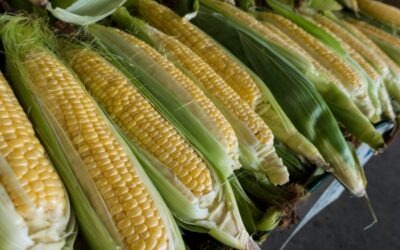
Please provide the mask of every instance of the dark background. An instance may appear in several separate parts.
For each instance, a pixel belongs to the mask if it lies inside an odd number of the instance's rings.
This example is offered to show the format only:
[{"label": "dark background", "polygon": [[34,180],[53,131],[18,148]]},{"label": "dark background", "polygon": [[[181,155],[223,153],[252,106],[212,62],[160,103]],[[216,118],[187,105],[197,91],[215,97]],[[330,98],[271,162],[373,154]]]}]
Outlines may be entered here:
[{"label": "dark background", "polygon": [[[384,153],[372,158],[367,164],[365,169],[368,180],[368,187],[367,191],[376,213],[378,217],[379,222],[367,231],[362,229],[372,221],[364,200],[353,197],[346,192],[335,202],[320,213],[305,226],[291,241],[284,250],[400,250],[400,138],[397,139]],[[271,237],[270,242],[264,245],[262,249],[271,250],[277,250],[281,245],[281,240],[283,232],[276,232]],[[391,0],[386,2],[400,7],[400,0]]]}]

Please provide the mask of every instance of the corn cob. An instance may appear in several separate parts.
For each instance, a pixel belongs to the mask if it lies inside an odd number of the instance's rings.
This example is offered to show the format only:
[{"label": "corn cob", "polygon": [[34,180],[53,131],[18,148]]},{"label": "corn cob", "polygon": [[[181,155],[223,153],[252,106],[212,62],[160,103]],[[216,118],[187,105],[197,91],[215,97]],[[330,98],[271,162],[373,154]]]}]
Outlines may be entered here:
[{"label": "corn cob", "polygon": [[370,51],[375,54],[388,66],[390,70],[395,72],[396,75],[400,75],[400,66],[399,66],[384,52],[366,35],[353,23],[344,20],[343,25],[348,29],[360,40],[361,40]]},{"label": "corn cob", "polygon": [[[56,162],[65,164],[60,169],[67,168],[72,170],[92,204],[81,204],[87,206],[92,206],[109,232],[116,244],[109,244],[112,248],[118,246],[130,249],[183,249],[183,243],[175,223],[160,196],[144,171],[141,162],[136,158],[139,154],[130,149],[123,139],[76,77],[53,52],[57,41],[41,19],[32,19],[21,17],[7,17],[8,22],[2,30],[1,34],[5,50],[8,69],[13,78],[18,93],[25,105],[31,104],[35,113],[32,117],[39,124],[43,124],[45,130],[37,129],[46,143],[46,147],[53,146],[54,150],[62,149],[64,158],[61,162],[56,159],[57,155],[52,154]],[[93,229],[89,234],[99,230]],[[106,242],[99,238],[99,242]],[[72,197],[74,192],[70,190]],[[80,211],[79,205],[76,210]]]},{"label": "corn cob", "polygon": [[[213,231],[221,231],[215,237],[221,241],[233,247],[242,249],[249,239],[247,232],[242,228],[243,224],[236,209],[235,200],[230,197],[229,184],[222,185],[212,168],[185,142],[183,138],[153,107],[139,92],[126,76],[111,64],[95,52],[84,48],[73,48],[66,53],[73,67],[88,89],[97,99],[124,132],[130,140],[154,157],[165,167],[169,168],[174,175],[167,177],[167,181],[174,186],[173,191],[167,189],[167,194],[161,191],[177,218],[190,223],[197,223],[193,220],[199,221],[201,226]],[[180,208],[176,210],[176,205],[185,207],[184,201],[180,204],[175,204],[177,199],[169,200],[171,195],[170,191],[179,193],[189,199],[191,206],[186,209],[190,210],[195,207],[194,211],[187,211],[181,212]],[[200,215],[193,214],[199,209],[205,209],[207,214],[200,213]],[[226,239],[225,235],[234,238],[234,240]],[[180,179],[182,186],[175,179]],[[155,183],[160,179],[154,179]],[[192,194],[196,197],[192,200]],[[185,189],[189,190],[188,194]]]},{"label": "corn cob", "polygon": [[[330,110],[312,85],[312,81],[326,93],[332,92],[336,97],[341,93],[333,84],[325,79],[318,79],[317,74],[312,74],[312,67],[301,65],[299,58],[293,60],[290,56],[298,56],[273,43],[247,27],[240,18],[224,8],[214,0],[201,0],[201,6],[199,14],[193,22],[204,30],[237,55],[248,65],[253,68],[272,90],[274,94],[281,98],[281,105],[285,107],[285,111],[294,121],[302,133],[316,145],[323,155],[332,166],[331,170],[342,183],[357,196],[363,196],[365,192],[365,179],[362,169],[353,157],[351,151],[348,147]],[[350,105],[345,105],[340,108],[354,107],[350,101]],[[340,95],[342,106],[343,102],[343,95]],[[331,96],[327,95],[328,99],[333,102]],[[367,126],[373,127],[367,120]],[[344,103],[349,103],[346,97]],[[365,118],[361,118],[364,124]],[[290,101],[285,102],[287,97]],[[315,79],[308,79],[314,76]],[[321,121],[325,121],[322,125]]]},{"label": "corn cob", "polygon": [[[256,139],[257,143],[256,149],[257,153],[261,156],[262,162],[255,167],[266,173],[273,183],[278,184],[285,184],[288,180],[288,173],[286,167],[284,167],[280,159],[276,155],[273,148],[273,136],[271,131],[265,123],[254,113],[253,119],[246,121],[249,123],[244,125],[250,127],[252,134]],[[170,72],[177,75],[178,82],[195,97],[200,97],[206,100],[206,99],[211,103],[208,105],[215,107],[208,98],[199,86],[196,85],[191,79],[184,75],[182,71],[178,70],[173,64],[151,47],[142,41],[133,36],[119,30],[118,29],[118,34],[135,46],[140,46],[160,64]],[[244,162],[243,165],[249,165],[249,162]],[[220,112],[218,109],[212,113]],[[199,65],[191,64],[194,66],[199,67]],[[230,125],[229,129],[233,129]],[[239,140],[239,143],[244,142]],[[246,117],[247,120],[250,117]]]},{"label": "corn cob", "polygon": [[361,12],[366,15],[382,21],[390,25],[396,26],[400,27],[400,22],[399,18],[400,14],[400,10],[397,8],[393,6],[388,5],[382,2],[371,0],[357,0],[358,7]]},{"label": "corn cob", "polygon": [[3,169],[0,179],[0,183],[3,184],[14,205],[17,212],[25,221],[29,229],[29,235],[34,237],[31,247],[42,244],[42,246],[49,244],[54,244],[53,247],[58,248],[62,248],[64,244],[65,232],[68,220],[66,215],[69,207],[67,195],[60,179],[47,156],[43,147],[35,135],[33,128],[11,89],[1,73],[0,74],[0,153],[8,163],[18,183],[20,183],[22,190],[15,190],[14,187],[13,179],[6,175]]},{"label": "corn cob", "polygon": [[[261,146],[262,149],[264,145],[269,148],[273,148],[273,136],[271,130],[257,113],[248,106],[246,102],[240,98],[234,90],[206,63],[198,56],[188,48],[176,39],[170,36],[165,35],[160,32],[154,32],[154,39],[160,42],[161,48],[176,64],[181,66],[187,73],[195,79],[194,82],[204,89],[221,110],[225,110],[230,114],[226,117],[235,117],[230,121],[233,123],[240,121],[251,132],[251,136],[253,136]],[[286,168],[279,169],[281,163],[279,160],[277,167],[272,169],[275,172],[268,174],[270,170],[266,170],[267,174],[273,183],[282,183],[287,180],[288,174]],[[270,158],[264,158],[265,161]],[[240,130],[236,132],[240,134]],[[270,153],[274,154],[274,150]],[[240,135],[239,137],[240,144]]]},{"label": "corn cob", "polygon": [[328,29],[338,37],[350,46],[356,51],[364,57],[379,73],[383,78],[389,73],[388,68],[386,64],[383,59],[378,55],[368,46],[361,41],[356,38],[360,35],[352,34],[341,26],[341,25],[332,20],[327,17],[318,14],[314,16],[314,20]]},{"label": "corn cob", "polygon": [[56,57],[45,51],[38,50],[27,53],[24,59],[24,65],[33,83],[43,94],[44,101],[67,134],[74,146],[85,163],[94,181],[106,204],[121,235],[124,245],[129,248],[144,248],[148,249],[159,248],[167,248],[169,240],[164,223],[155,204],[135,168],[121,145],[98,112],[91,97],[84,92],[80,84],[60,61]]},{"label": "corn cob", "polygon": [[381,48],[376,44],[368,37],[353,24],[347,21],[342,21],[342,25],[358,38],[369,50],[383,60],[383,61],[389,70],[389,74],[385,76],[384,82],[388,92],[392,96],[398,101],[400,100],[400,68],[387,54],[383,52]]},{"label": "corn cob", "polygon": [[[140,15],[153,26],[165,33],[174,37],[189,48],[208,64],[246,103],[262,117],[270,127],[277,138],[285,143],[296,152],[301,154],[311,161],[321,165],[323,161],[317,149],[300,134],[283,112],[271,95],[267,95],[266,93],[270,94],[263,83],[251,73],[236,59],[211,38],[189,22],[181,18],[171,10],[164,6],[154,1],[144,0],[139,0],[137,5]],[[282,118],[277,118],[277,116],[285,116]],[[280,120],[284,120],[286,124]]]},{"label": "corn cob", "polygon": [[92,51],[75,49],[67,52],[73,68],[92,95],[104,106],[111,117],[127,134],[137,145],[154,156],[171,169],[171,170],[183,183],[190,190],[198,197],[206,194],[210,192],[212,183],[210,174],[204,161],[183,138],[172,125],[167,122],[153,107],[135,88],[128,80],[111,65]]},{"label": "corn cob", "polygon": [[394,113],[392,111],[389,99],[381,99],[388,95],[382,93],[384,87],[382,81],[382,79],[376,71],[367,61],[362,55],[353,48],[351,42],[350,44],[344,41],[333,32],[323,25],[320,24],[312,18],[304,16],[304,17],[313,24],[322,29],[328,34],[340,43],[344,51],[347,55],[348,59],[345,60],[357,71],[359,75],[363,77],[367,83],[369,96],[374,106],[375,110],[374,114],[376,118],[370,120],[373,122],[377,122],[382,113],[382,101],[385,102],[385,114],[392,118],[394,117]]},{"label": "corn cob", "polygon": [[368,95],[367,84],[361,76],[354,70],[341,58],[323,44],[288,19],[276,14],[264,12],[261,17],[266,21],[274,25],[294,40],[308,52],[314,59],[322,64],[326,69],[330,70],[335,77],[336,76],[353,99],[356,104],[367,117],[372,118],[374,114],[374,108]]},{"label": "corn cob", "polygon": [[[306,59],[308,59],[317,70],[327,76],[331,82],[332,81],[346,96],[349,96],[348,92],[345,87],[341,84],[338,78],[332,74],[332,72],[326,69],[321,63],[316,60],[300,46],[293,40],[288,37],[287,35],[274,25],[265,21],[263,22],[262,20],[262,24],[268,28],[273,32],[279,36],[283,38],[281,39],[287,41],[284,45],[284,47],[286,43],[295,43],[298,48],[298,50],[302,50],[307,55]],[[260,12],[258,15],[260,19],[263,19],[264,12]]]},{"label": "corn cob", "polygon": [[352,23],[372,40],[388,55],[399,65],[400,65],[400,38],[399,38],[369,24],[365,22],[361,21],[351,20],[351,24]]},{"label": "corn cob", "polygon": [[[194,84],[190,78],[177,68],[169,61],[150,46],[144,42],[118,29],[113,30],[130,43],[142,49],[167,72],[189,92],[194,99],[206,113],[207,115],[220,131],[223,131],[223,137],[217,139],[223,143],[225,147],[229,149],[229,154],[236,162],[239,158],[238,149],[238,141],[235,133],[232,127],[221,112],[217,108],[208,98],[201,89]],[[267,139],[271,139],[267,134]]]},{"label": "corn cob", "polygon": [[142,17],[153,26],[167,34],[175,37],[201,57],[206,62],[221,76],[222,76],[226,83],[230,85],[239,95],[243,99],[244,99],[254,110],[261,100],[261,94],[259,91],[257,86],[251,78],[238,64],[233,62],[215,42],[193,25],[181,18],[171,10],[155,1],[143,0],[138,1],[139,12]]},{"label": "corn cob", "polygon": [[266,124],[261,119],[234,91],[220,76],[216,74],[214,70],[198,56],[191,51],[191,50],[174,38],[158,32],[154,34],[156,39],[160,41],[168,56],[170,56],[186,69],[191,74],[197,79],[202,88],[209,92],[213,97],[214,100],[219,100],[222,106],[234,114],[239,120],[244,121],[261,143],[271,145],[271,140],[273,136]]},{"label": "corn cob", "polygon": [[350,24],[351,23],[368,36],[372,37],[372,38],[381,40],[393,45],[393,46],[400,47],[400,38],[398,38],[380,29],[368,24],[367,23],[362,21],[350,20]]},{"label": "corn cob", "polygon": [[343,25],[361,41],[365,44],[365,45],[370,51],[378,56],[390,69],[390,70],[394,71],[396,75],[400,75],[400,66],[399,66],[382,51],[367,35],[363,33],[362,29],[360,28],[361,26],[357,27],[357,26],[354,22],[345,20],[344,22],[343,20]]}]

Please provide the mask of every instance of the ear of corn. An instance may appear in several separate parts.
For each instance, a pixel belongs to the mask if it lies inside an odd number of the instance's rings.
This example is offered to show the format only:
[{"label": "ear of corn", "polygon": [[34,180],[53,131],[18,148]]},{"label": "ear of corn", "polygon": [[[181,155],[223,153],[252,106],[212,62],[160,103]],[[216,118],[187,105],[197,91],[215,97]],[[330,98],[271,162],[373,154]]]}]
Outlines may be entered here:
[{"label": "ear of corn", "polygon": [[[151,59],[150,64],[154,68],[155,62],[160,63],[161,69],[165,71],[172,77],[173,81],[169,81],[170,88],[178,98],[182,95],[175,90],[182,89],[195,99],[192,100],[196,102],[202,107],[206,107],[204,105],[212,106],[215,114],[223,118],[224,123],[229,125],[230,130],[232,128],[222,114],[199,87],[189,78],[164,57],[148,45],[131,35],[117,30],[107,29],[102,29],[97,28],[97,37],[107,35],[108,37],[115,36],[121,40],[123,39],[127,46],[127,50],[123,51],[113,51],[122,56],[126,55],[131,62],[135,62],[144,61],[139,57]],[[248,167],[254,168],[265,173],[277,184],[282,184],[288,181],[288,175],[287,171],[273,149],[273,137],[267,126],[265,131],[260,130],[257,136],[249,134],[244,138],[242,135],[241,139],[246,139],[245,143],[251,142],[252,147],[242,144],[240,146],[240,159],[242,163]],[[157,79],[160,83],[165,84],[165,77]],[[138,63],[137,66],[142,68],[146,65]],[[239,131],[249,133],[247,129],[242,129]],[[233,126],[244,126],[239,122]],[[109,47],[113,43],[108,43]],[[107,42],[106,38],[102,40]],[[191,100],[183,100],[187,102]],[[256,127],[254,129],[260,129]]]},{"label": "ear of corn", "polygon": [[354,25],[364,33],[371,39],[388,55],[399,65],[400,65],[400,38],[394,36],[365,22],[361,21],[351,20],[351,23]]},{"label": "ear of corn", "polygon": [[[356,138],[369,144],[374,148],[380,148],[384,143],[380,134],[354,104],[348,96],[348,92],[339,79],[335,77],[334,73],[326,68],[331,69],[335,67],[340,68],[340,64],[347,68],[343,61],[327,48],[315,39],[293,23],[281,16],[275,14],[263,12],[259,12],[258,17],[264,21],[263,24],[288,42],[292,42],[296,41],[304,47],[304,52],[306,55],[310,51],[307,58],[301,61],[309,60],[314,67],[306,68],[300,68],[300,70],[305,71],[305,76],[312,82],[329,106],[338,121],[346,127]],[[319,63],[321,57],[326,59],[327,66],[325,67]],[[347,109],[347,113],[342,111]],[[299,50],[303,50],[300,46]],[[322,51],[325,53],[320,53]]]},{"label": "ear of corn", "polygon": [[354,101],[367,117],[373,120],[378,120],[378,117],[374,111],[373,103],[371,101],[368,94],[368,84],[364,78],[357,72],[343,59],[334,52],[308,33],[303,29],[285,17],[276,14],[268,13],[264,13],[264,20],[278,27],[294,40],[298,42],[298,44],[315,58],[315,60],[322,64],[322,66],[331,71],[333,75],[337,78],[347,91],[352,97]]},{"label": "ear of corn", "polygon": [[[337,36],[345,43],[353,49],[354,58],[364,69],[367,74],[373,82],[371,85],[376,87],[373,91],[377,93],[379,92],[379,98],[384,114],[387,118],[394,119],[394,114],[386,88],[384,84],[385,79],[387,79],[390,73],[388,67],[383,59],[354,36],[339,24],[327,17],[320,15],[315,15],[314,18],[318,23],[328,29]],[[361,55],[366,61],[358,59]]]},{"label": "ear of corn", "polygon": [[318,23],[324,26],[350,46],[356,51],[364,57],[378,72],[382,77],[386,77],[385,76],[390,73],[388,67],[382,58],[377,54],[366,44],[362,40],[357,38],[360,34],[354,34],[353,31],[346,30],[341,24],[342,22],[338,20],[339,23],[324,15],[317,14],[313,17]]},{"label": "ear of corn", "polygon": [[[172,171],[177,177],[196,197],[204,195],[211,191],[211,177],[205,163],[201,158],[185,141],[170,123],[162,117],[144,97],[134,87],[124,76],[102,58],[92,51],[81,49],[68,51],[67,56],[73,69],[78,75],[88,90],[99,102],[116,122],[138,146],[158,159]],[[122,100],[132,100],[130,102]]]},{"label": "ear of corn", "polygon": [[[361,67],[364,71],[366,76],[370,82],[369,86],[370,88],[370,96],[375,95],[375,98],[372,98],[375,104],[375,108],[379,111],[384,113],[384,116],[390,119],[394,119],[395,116],[391,104],[386,88],[384,84],[384,79],[389,75],[389,70],[382,58],[371,51],[360,41],[344,29],[338,24],[326,17],[317,14],[314,18],[318,23],[329,30],[333,34],[343,41],[344,46],[348,47],[349,54]],[[378,100],[381,103],[377,103]]]},{"label": "ear of corn", "polygon": [[357,5],[358,3],[359,10],[361,13],[378,20],[380,20],[387,24],[391,26],[394,26],[400,28],[400,22],[399,18],[400,14],[400,10],[397,8],[393,6],[391,6],[382,2],[373,0],[357,0]]},{"label": "ear of corn", "polygon": [[[0,181],[2,202],[0,202],[3,211],[1,220],[5,223],[1,226],[1,246],[5,249],[23,249],[39,247],[45,247],[62,248],[65,244],[67,225],[71,215],[69,208],[69,200],[62,183],[54,169],[42,145],[36,137],[32,126],[5,79],[0,72]],[[11,219],[10,224],[6,222]]]},{"label": "ear of corn", "polygon": [[358,38],[358,40],[365,44],[366,47],[380,58],[382,59],[387,66],[389,70],[388,75],[384,78],[384,83],[391,97],[395,98],[398,101],[400,101],[400,67],[385,53],[368,37],[354,25],[347,21],[343,20],[341,23],[343,27],[350,31],[354,36]]},{"label": "ear of corn", "polygon": [[[315,144],[330,166],[333,173],[344,185],[356,195],[361,196],[365,193],[365,178],[362,170],[344,139],[329,109],[311,84],[296,67],[291,64],[289,60],[276,52],[283,50],[273,44],[247,27],[240,19],[235,19],[236,15],[231,15],[228,7],[221,7],[222,3],[217,3],[208,0],[203,2],[198,15],[193,21],[205,31],[213,34],[213,37],[249,64],[266,83],[279,100],[285,100],[290,96],[290,102],[286,101],[280,102],[286,113],[291,119],[299,130],[311,141]],[[210,27],[209,22],[215,24]],[[236,42],[240,41],[240,47]],[[214,10],[219,13],[217,16]]]},{"label": "ear of corn", "polygon": [[[209,233],[227,245],[243,249],[249,241],[249,236],[245,230],[236,206],[230,187],[222,187],[222,181],[201,156],[188,145],[171,124],[166,121],[139,92],[126,76],[104,59],[94,52],[87,49],[73,49],[67,53],[73,67],[86,86],[125,134],[127,138],[143,150],[155,167],[147,168],[155,183],[168,182],[168,186],[172,186],[168,192],[162,191],[166,201],[177,215],[177,219],[202,229],[210,230]],[[158,185],[160,190],[165,189],[164,185]],[[156,170],[164,174],[157,175]],[[218,208],[213,207],[219,202]],[[180,196],[180,202],[175,201]],[[119,104],[119,100],[126,100]],[[151,124],[158,124],[153,128]],[[128,78],[134,81],[133,77]]]},{"label": "ear of corn", "polygon": [[319,28],[316,24],[308,21],[302,16],[293,14],[293,8],[278,0],[267,0],[268,5],[277,13],[289,19],[307,31],[324,44],[333,50],[337,55],[342,56],[346,56],[346,50],[342,46],[340,42],[335,37],[328,33],[324,30]]},{"label": "ear of corn", "polygon": [[[225,115],[232,125],[238,137],[239,143],[241,148],[241,152],[246,151],[253,155],[250,160],[246,160],[242,152],[241,156],[241,161],[245,167],[259,168],[255,163],[261,160],[268,161],[261,164],[266,166],[272,162],[276,162],[281,165],[281,161],[277,157],[271,144],[273,137],[269,128],[259,116],[243,101],[229,85],[227,85],[221,77],[199,57],[188,48],[177,40],[160,32],[148,26],[140,28],[141,27],[132,27],[132,32],[141,29],[144,31],[147,27],[148,31],[146,37],[152,37],[151,41],[159,51],[165,53],[170,60],[185,73],[192,78],[193,82],[198,85]],[[282,169],[281,173],[277,172],[274,176],[269,175],[273,183],[277,183],[281,184],[287,180],[287,170]],[[125,26],[129,28],[129,24],[135,21],[131,16],[125,16]],[[256,162],[251,161],[256,158]]]},{"label": "ear of corn", "polygon": [[[285,114],[269,90],[259,78],[255,75],[236,58],[203,32],[187,21],[181,18],[168,8],[154,1],[144,0],[140,0],[137,4],[138,11],[143,18],[153,26],[165,33],[174,37],[189,48],[206,62],[241,98],[261,116],[279,140],[286,144],[296,152],[302,155],[312,162],[320,164],[324,161],[318,151],[304,136],[299,133],[290,120]],[[120,13],[120,16],[124,13]]]},{"label": "ear of corn", "polygon": [[[136,248],[151,249],[155,248],[176,249],[183,249],[183,244],[177,228],[163,202],[138,162],[135,157],[102,113],[88,93],[61,62],[43,43],[43,37],[51,38],[46,31],[41,30],[42,22],[15,18],[11,18],[2,33],[3,43],[6,49],[8,68],[16,81],[19,94],[26,104],[36,103],[37,111],[43,118],[32,117],[46,120],[44,128],[38,128],[47,142],[52,141],[65,152],[64,156],[68,165],[63,167],[71,167],[99,216],[116,243],[108,243],[107,239],[97,238],[98,246],[114,249],[116,244],[128,248]],[[93,228],[84,233],[90,234],[97,229]],[[69,192],[74,196],[74,187]],[[102,234],[90,236],[98,237]]]},{"label": "ear of corn", "polygon": [[159,109],[163,110],[163,114],[181,133],[185,134],[189,142],[197,148],[223,175],[227,177],[231,175],[237,163],[239,149],[238,148],[238,141],[233,129],[222,114],[197,86],[194,85],[192,81],[164,57],[143,42],[137,39],[138,45],[134,45],[124,38],[119,30],[112,28],[108,28],[98,25],[91,25],[89,30],[100,42],[108,50],[117,55],[124,57],[126,62],[135,68],[135,75],[142,85],[139,89]]}]

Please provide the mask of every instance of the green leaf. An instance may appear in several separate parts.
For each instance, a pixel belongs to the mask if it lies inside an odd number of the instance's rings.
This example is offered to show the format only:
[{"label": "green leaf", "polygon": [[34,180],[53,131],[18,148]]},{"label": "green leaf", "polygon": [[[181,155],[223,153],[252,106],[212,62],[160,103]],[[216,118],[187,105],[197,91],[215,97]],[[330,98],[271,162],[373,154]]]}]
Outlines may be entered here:
[{"label": "green leaf", "polygon": [[124,4],[126,0],[112,0],[114,1],[106,0],[77,0],[67,7],[64,8],[60,7],[53,7],[50,1],[46,7],[55,17],[65,22],[80,25],[87,25],[99,21],[108,16],[112,14],[116,9]]}]

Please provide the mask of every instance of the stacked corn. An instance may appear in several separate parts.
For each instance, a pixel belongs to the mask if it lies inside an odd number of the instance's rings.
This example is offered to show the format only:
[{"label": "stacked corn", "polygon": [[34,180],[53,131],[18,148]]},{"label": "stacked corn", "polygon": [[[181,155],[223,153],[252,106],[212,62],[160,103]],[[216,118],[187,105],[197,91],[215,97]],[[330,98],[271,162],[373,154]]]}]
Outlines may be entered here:
[{"label": "stacked corn", "polygon": [[[339,127],[351,133],[352,137],[376,149],[384,147],[383,137],[372,125],[385,119],[395,122],[400,100],[400,47],[398,9],[373,0],[356,0],[361,16],[345,13],[337,16],[327,11],[322,14],[307,3],[297,13],[282,1],[266,0],[272,10],[248,13],[231,4],[216,0],[201,0],[196,18],[191,14],[182,18],[172,10],[152,0],[136,0],[127,3],[144,21],[130,14],[121,0],[106,6],[90,1],[86,7],[75,5],[68,9],[52,8],[47,1],[42,2],[58,19],[79,24],[93,23],[114,12],[111,18],[120,29],[94,24],[90,25],[83,36],[74,37],[74,42],[57,40],[41,21],[30,18],[4,16],[0,18],[0,32],[5,51],[8,75],[16,95],[0,72],[0,215],[0,249],[54,249],[69,248],[73,243],[77,229],[62,180],[68,190],[76,216],[84,234],[92,248],[122,249],[185,249],[177,223],[186,230],[207,233],[222,244],[239,249],[254,249],[253,239],[263,240],[266,233],[281,223],[292,223],[293,207],[305,196],[303,187],[296,184],[312,183],[319,170],[304,166],[313,164],[331,172],[356,196],[365,196],[366,179],[358,161]],[[188,6],[179,5],[180,13]]]}]

